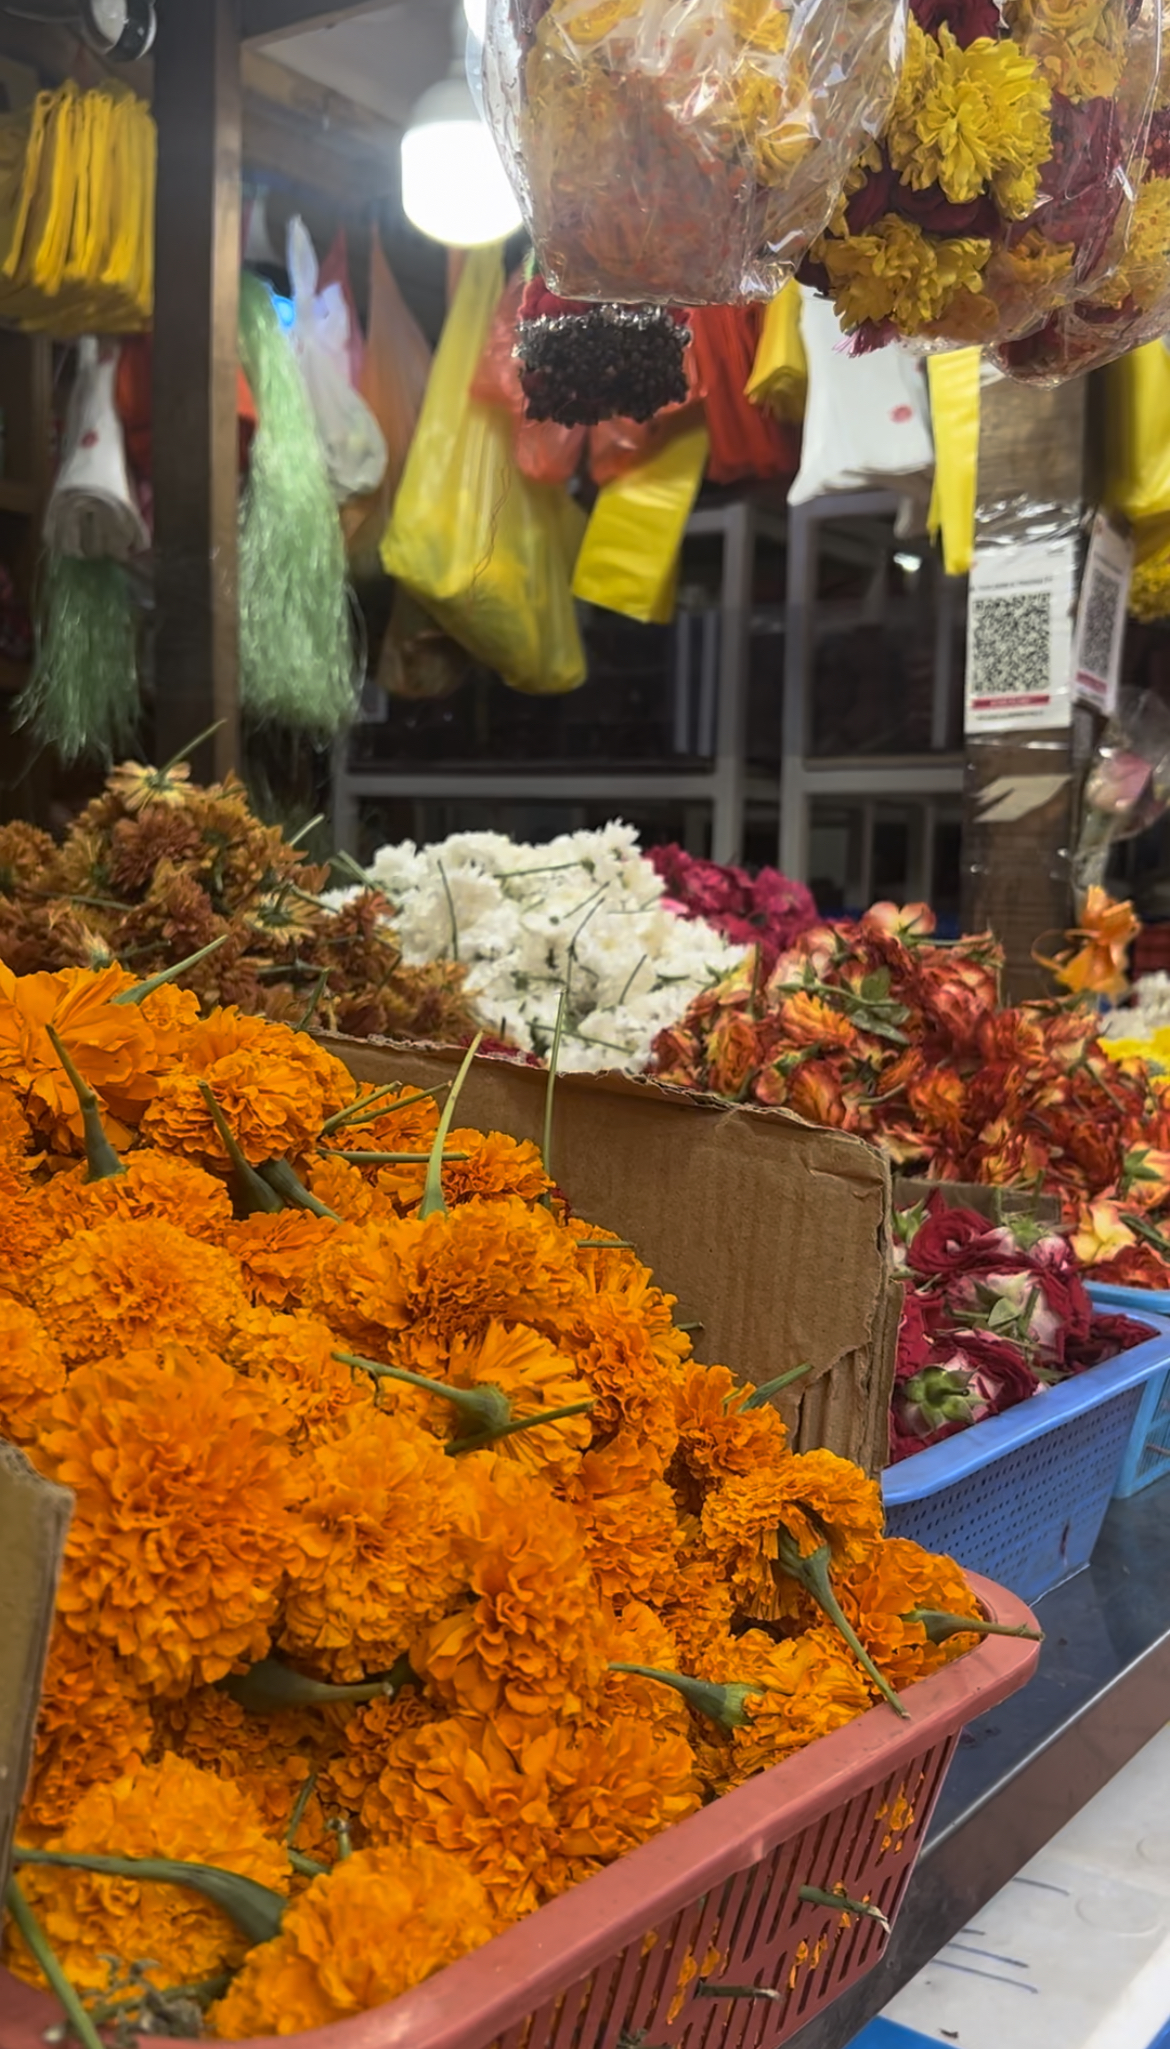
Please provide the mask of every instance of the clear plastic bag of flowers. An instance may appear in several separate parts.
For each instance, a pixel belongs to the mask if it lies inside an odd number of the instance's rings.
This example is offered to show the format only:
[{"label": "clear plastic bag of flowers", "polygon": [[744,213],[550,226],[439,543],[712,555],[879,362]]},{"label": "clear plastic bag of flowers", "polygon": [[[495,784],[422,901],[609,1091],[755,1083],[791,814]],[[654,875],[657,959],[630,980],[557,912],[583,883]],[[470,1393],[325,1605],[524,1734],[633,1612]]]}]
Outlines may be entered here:
[{"label": "clear plastic bag of flowers", "polygon": [[1170,0],[1162,6],[1160,68],[1152,114],[1139,161],[1131,168],[1136,193],[1133,205],[1122,208],[1114,228],[1108,273],[1097,285],[1050,318],[1038,330],[995,351],[996,364],[1013,380],[1051,386],[1105,365],[1170,331]]},{"label": "clear plastic bag of flowers", "polygon": [[1161,0],[1004,0],[912,0],[907,55],[890,118],[880,139],[857,163],[828,230],[811,251],[803,276],[833,298],[844,327],[872,347],[896,339],[929,346],[1001,346],[1033,333],[1065,308],[1096,293],[1119,262],[1145,160],[1161,60]]},{"label": "clear plastic bag of flowers", "polygon": [[485,83],[488,117],[523,209],[545,280],[558,295],[575,300],[664,305],[728,304],[773,296],[826,225],[851,166],[887,120],[904,47],[906,0],[489,0]]}]

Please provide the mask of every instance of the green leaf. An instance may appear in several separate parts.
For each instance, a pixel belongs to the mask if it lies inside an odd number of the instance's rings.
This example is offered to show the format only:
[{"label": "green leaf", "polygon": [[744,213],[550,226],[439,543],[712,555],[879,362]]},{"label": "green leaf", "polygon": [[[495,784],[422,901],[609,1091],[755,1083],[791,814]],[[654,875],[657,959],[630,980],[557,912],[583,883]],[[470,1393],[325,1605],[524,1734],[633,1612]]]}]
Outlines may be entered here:
[{"label": "green leaf", "polygon": [[202,1894],[227,1913],[252,1944],[267,1942],[279,1935],[287,1903],[281,1895],[241,1875],[215,1867],[166,1859],[128,1858],[15,1847],[12,1855],[16,1866],[57,1865],[105,1875],[184,1886]]},{"label": "green leaf", "polygon": [[174,981],[180,976],[209,957],[225,945],[230,934],[224,933],[194,954],[143,982],[114,996],[111,1001],[115,1006],[138,1005],[160,988]]},{"label": "green leaf", "polygon": [[418,1213],[420,1220],[427,1220],[435,1214],[446,1216],[448,1212],[442,1189],[442,1172],[444,1148],[451,1124],[455,1106],[484,1035],[481,1031],[476,1035],[467,1051],[449,1094],[441,1116],[432,1147],[422,1202]]}]

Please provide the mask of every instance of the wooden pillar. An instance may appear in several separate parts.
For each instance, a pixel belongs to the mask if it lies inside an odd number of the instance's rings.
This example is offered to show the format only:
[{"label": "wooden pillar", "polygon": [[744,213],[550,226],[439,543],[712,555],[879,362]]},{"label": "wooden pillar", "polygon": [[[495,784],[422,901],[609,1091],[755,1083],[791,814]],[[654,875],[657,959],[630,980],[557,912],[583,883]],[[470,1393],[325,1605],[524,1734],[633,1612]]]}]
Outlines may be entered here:
[{"label": "wooden pillar", "polygon": [[[1070,857],[1087,714],[1077,714],[1065,728],[1000,733],[968,738],[963,835],[963,928],[971,933],[990,929],[1006,951],[1005,994],[1015,1003],[1051,992],[1051,981],[1032,959],[1035,942],[1062,933],[1072,916]],[[980,435],[977,546],[1075,533],[1087,499],[1088,379],[1050,390],[1000,381],[984,389]]]},{"label": "wooden pillar", "polygon": [[196,780],[212,780],[239,766],[237,521],[238,517],[237,379],[241,193],[241,101],[239,0],[174,0],[159,9],[154,101],[159,134],[153,413],[153,470],[157,607],[155,636],[156,760],[167,761],[218,720],[219,731],[190,757]]}]

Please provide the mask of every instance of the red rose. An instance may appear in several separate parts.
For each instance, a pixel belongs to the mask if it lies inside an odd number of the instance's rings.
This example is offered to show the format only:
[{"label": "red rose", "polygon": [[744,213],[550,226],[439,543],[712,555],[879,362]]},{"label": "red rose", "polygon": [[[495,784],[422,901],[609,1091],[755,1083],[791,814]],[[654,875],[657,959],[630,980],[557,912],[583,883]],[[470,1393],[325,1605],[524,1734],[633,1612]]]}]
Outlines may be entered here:
[{"label": "red rose", "polygon": [[1070,1374],[1077,1374],[1107,1361],[1153,1337],[1155,1333],[1150,1327],[1120,1314],[1092,1314],[1089,1335],[1070,1342],[1066,1351],[1065,1365]]},{"label": "red rose", "polygon": [[1118,175],[1125,155],[1125,136],[1117,103],[1100,97],[1075,104],[1060,93],[1053,93],[1052,114],[1053,155],[1040,175],[1043,199],[1032,220],[1016,230],[1017,237],[1035,224],[1049,241],[1074,244],[1078,252],[1076,270],[1079,277],[1099,260],[1124,200],[1124,180]]},{"label": "red rose", "polygon": [[930,34],[937,35],[940,28],[946,26],[954,35],[959,45],[965,48],[980,38],[999,39],[1003,32],[1003,19],[996,0],[911,0],[911,10],[919,25]]},{"label": "red rose", "polygon": [[964,1333],[961,1342],[961,1355],[970,1370],[970,1394],[980,1407],[979,1421],[985,1416],[1003,1413],[1042,1391],[1043,1384],[1016,1346],[989,1333],[973,1331]]},{"label": "red rose", "polygon": [[890,189],[890,209],[914,223],[924,231],[944,236],[969,236],[987,239],[996,237],[1000,228],[1000,216],[994,200],[984,194],[966,203],[950,202],[936,185],[919,192],[897,180]]},{"label": "red rose", "polygon": [[895,175],[889,161],[883,155],[883,163],[880,170],[869,172],[860,188],[850,196],[846,211],[846,223],[851,234],[862,234],[873,226],[891,209]]},{"label": "red rose", "polygon": [[1010,1271],[1026,1268],[1028,1261],[1006,1227],[996,1226],[974,1211],[948,1207],[940,1196],[931,1199],[930,1214],[910,1245],[907,1256],[911,1270],[924,1277],[955,1275],[989,1270]]}]

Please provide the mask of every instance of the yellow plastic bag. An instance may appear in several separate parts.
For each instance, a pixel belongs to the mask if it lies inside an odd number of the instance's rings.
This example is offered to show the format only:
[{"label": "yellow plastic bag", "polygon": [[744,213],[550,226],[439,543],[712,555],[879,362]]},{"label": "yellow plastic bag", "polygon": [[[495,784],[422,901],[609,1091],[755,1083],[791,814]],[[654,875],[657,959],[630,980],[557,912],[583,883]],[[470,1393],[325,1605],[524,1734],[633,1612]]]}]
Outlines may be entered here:
[{"label": "yellow plastic bag", "polygon": [[981,402],[981,357],[979,349],[966,349],[930,357],[927,363],[935,453],[935,473],[928,524],[932,537],[941,534],[946,574],[958,576],[969,574],[974,554]]},{"label": "yellow plastic bag", "polygon": [[569,691],[585,680],[586,666],[569,582],[585,521],[562,489],[528,484],[513,461],[511,421],[506,414],[471,401],[469,390],[504,280],[502,247],[474,250],[467,258],[439,347],[382,550],[383,565],[455,640],[517,690],[537,695]]},{"label": "yellow plastic bag", "polygon": [[1160,339],[1132,352],[1105,370],[1107,463],[1105,486],[1106,504],[1136,524],[1170,514],[1170,354]]},{"label": "yellow plastic bag", "polygon": [[806,406],[808,383],[807,357],[802,335],[800,286],[791,279],[766,308],[760,341],[752,374],[746,387],[746,395],[752,403],[768,409],[781,421],[795,425],[803,420]]},{"label": "yellow plastic bag", "polygon": [[710,443],[705,425],[701,424],[676,434],[650,459],[606,485],[599,494],[579,554],[573,588],[576,597],[644,623],[669,624],[674,614],[678,559],[684,532],[706,466]]}]

